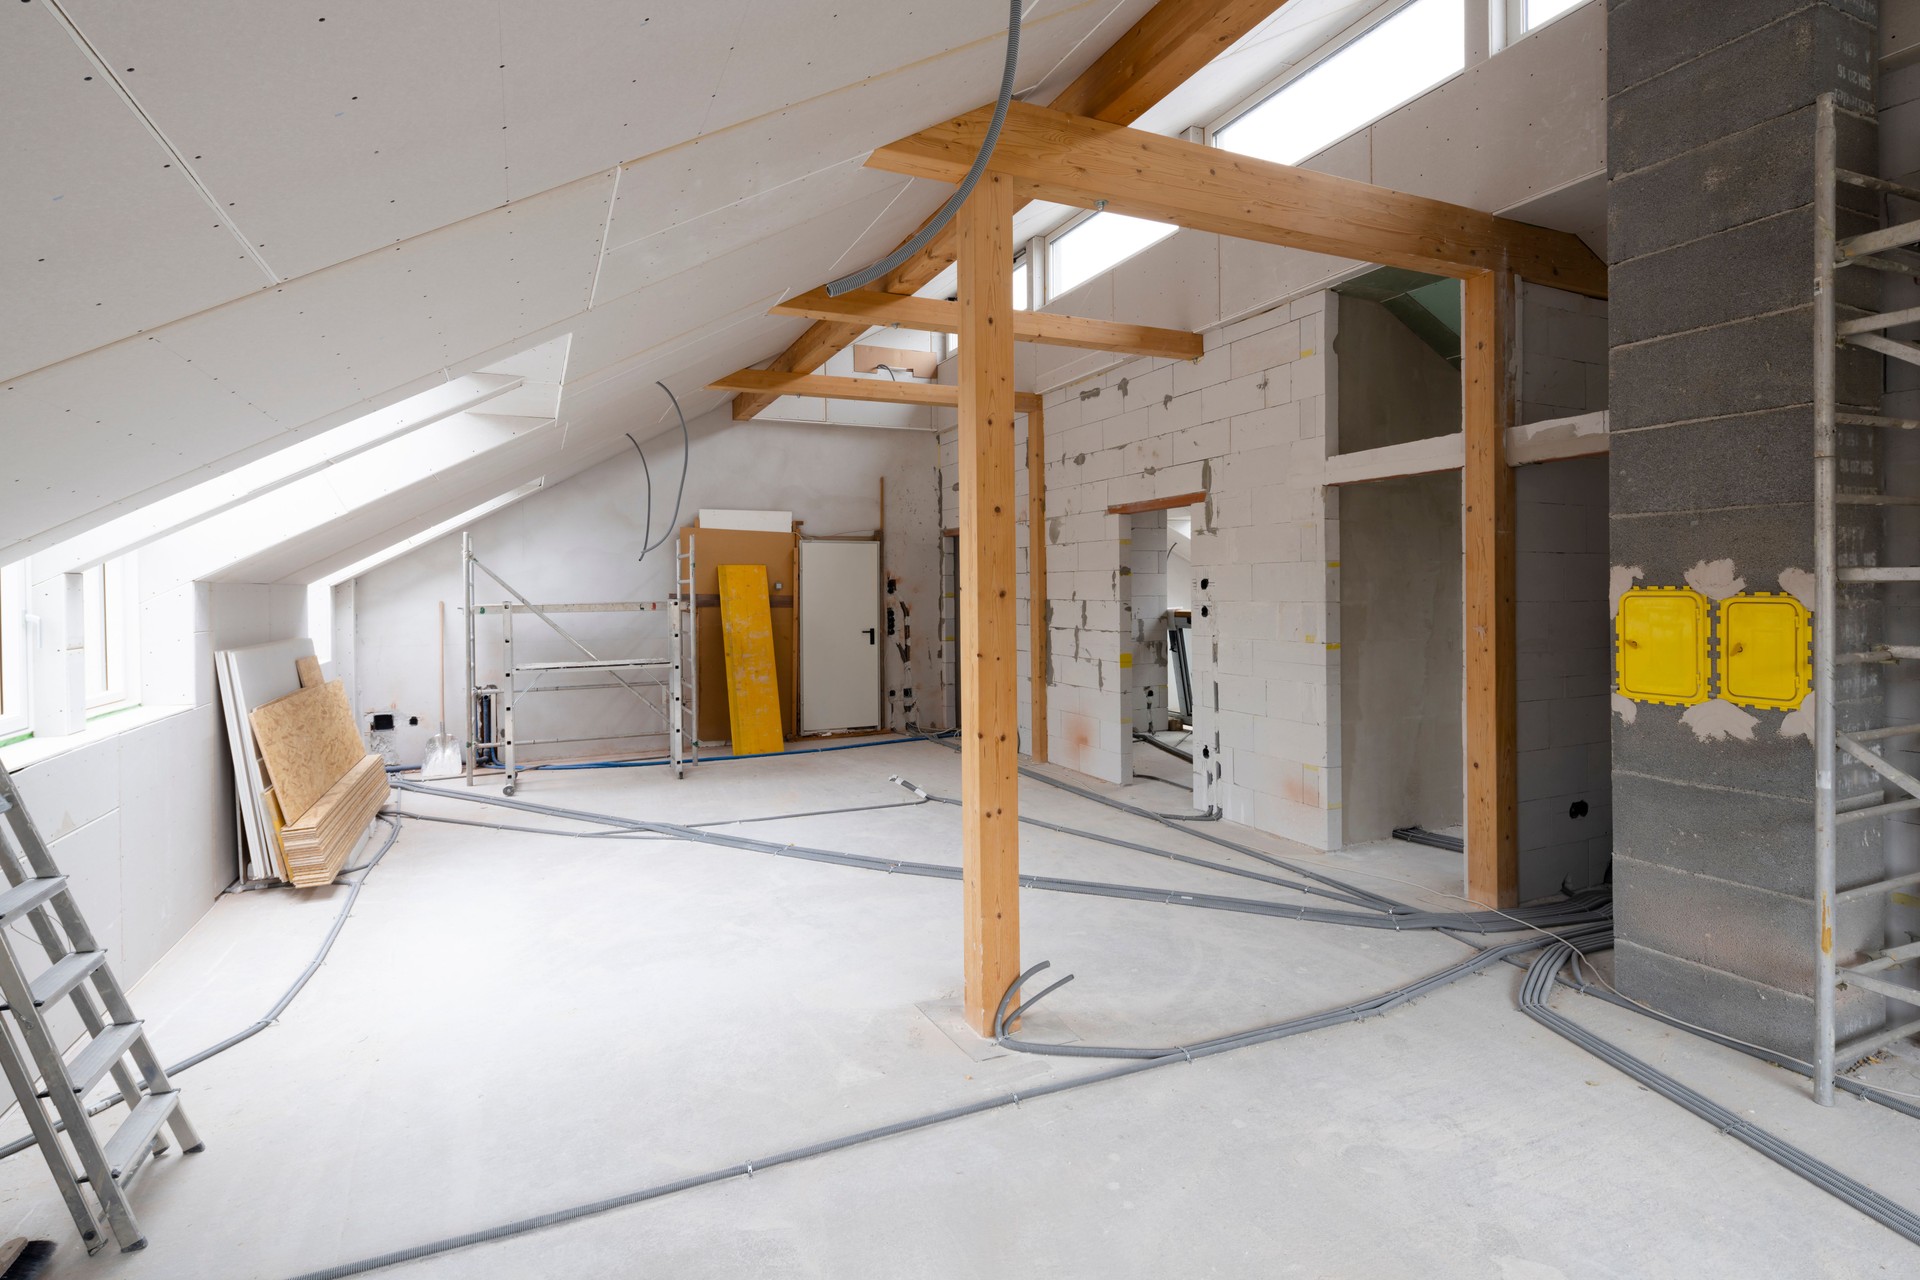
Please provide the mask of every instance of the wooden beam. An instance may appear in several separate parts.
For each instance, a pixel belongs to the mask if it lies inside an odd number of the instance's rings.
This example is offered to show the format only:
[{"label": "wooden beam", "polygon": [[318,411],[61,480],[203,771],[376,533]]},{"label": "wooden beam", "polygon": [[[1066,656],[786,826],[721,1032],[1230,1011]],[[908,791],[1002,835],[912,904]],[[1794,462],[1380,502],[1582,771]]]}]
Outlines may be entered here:
[{"label": "wooden beam", "polygon": [[1491,272],[1467,279],[1464,288],[1463,377],[1465,454],[1462,485],[1464,554],[1467,896],[1483,905],[1504,908],[1516,905],[1518,896],[1518,834],[1515,633],[1515,505],[1513,473],[1505,458],[1505,435],[1513,417],[1515,281],[1509,272]]},{"label": "wooden beam", "polygon": [[[989,163],[991,170],[1016,180],[1027,197],[1108,210],[1229,236],[1460,278],[1487,270],[1506,269],[1534,282],[1600,298],[1606,296],[1606,265],[1576,237],[1461,206],[1021,103],[1013,103]],[[992,113],[984,108],[881,148],[868,159],[871,168],[957,184],[971,165]]]},{"label": "wooden beam", "polygon": [[[1204,335],[1185,331],[1080,318],[1028,310],[1016,310],[1012,318],[1015,341],[1133,355],[1197,361],[1204,353]],[[926,332],[955,333],[959,324],[959,303],[933,298],[908,297],[865,289],[834,298],[817,289],[772,307],[770,315],[857,322],[866,327],[892,326]]]},{"label": "wooden beam", "polygon": [[1156,5],[1052,102],[1052,108],[1117,124],[1130,124],[1282,6],[1283,0],[1181,0]]},{"label": "wooden beam", "polygon": [[1115,504],[1106,507],[1107,514],[1133,514],[1169,510],[1205,501],[1207,495],[1205,491],[1196,491],[1162,498]]},{"label": "wooden beam", "polygon": [[1015,468],[1012,303],[1014,185],[1002,176],[987,175],[958,213],[960,334],[959,433],[961,754],[962,776],[964,1008],[968,1022],[981,1036],[991,1036],[997,1004],[1020,971],[1019,903],[1017,661],[1015,594]]},{"label": "wooden beam", "polygon": [[1044,411],[1037,406],[1028,412],[1027,472],[1028,476],[1028,544],[1030,669],[1029,674],[1031,728],[1030,754],[1035,762],[1044,763],[1048,758],[1048,674],[1051,664],[1047,567],[1048,533],[1046,517],[1046,476],[1044,446]]},{"label": "wooden beam", "polygon": [[[1128,124],[1284,5],[1288,0],[1161,0],[1051,103],[1056,109],[1120,124]],[[774,370],[810,372],[855,340],[863,330],[858,326],[824,320],[815,322],[771,362]],[[955,227],[951,224],[881,282],[886,292],[911,296],[954,262]],[[774,397],[745,395],[736,398],[733,418],[744,421],[764,410]]]},{"label": "wooden beam", "polygon": [[[961,404],[960,389],[956,386],[872,378],[802,374],[748,368],[708,383],[708,389],[768,395],[775,399],[785,395],[956,408]],[[1014,398],[1017,411],[1026,412],[1039,406],[1041,398],[1033,393],[1017,393]],[[735,417],[739,418],[739,406],[736,402]]]}]

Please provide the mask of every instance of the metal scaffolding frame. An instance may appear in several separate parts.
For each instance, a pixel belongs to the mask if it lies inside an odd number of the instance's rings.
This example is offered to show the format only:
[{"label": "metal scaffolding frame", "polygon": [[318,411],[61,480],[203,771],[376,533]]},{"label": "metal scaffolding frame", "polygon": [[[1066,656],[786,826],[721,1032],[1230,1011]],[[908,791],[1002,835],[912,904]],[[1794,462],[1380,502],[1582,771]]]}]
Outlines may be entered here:
[{"label": "metal scaffolding frame", "polygon": [[[697,719],[697,679],[690,690],[683,676],[684,659],[691,646],[695,610],[691,607],[689,556],[679,555],[675,594],[665,601],[644,601],[535,604],[474,554],[470,533],[462,532],[462,555],[464,576],[466,781],[473,784],[479,752],[492,749],[505,772],[504,794],[512,796],[518,784],[520,747],[586,742],[613,742],[667,737],[667,761],[680,778],[688,764],[698,764]],[[515,705],[523,695],[623,688],[661,719],[664,729],[642,733],[522,738],[515,731]],[[669,654],[665,658],[601,657],[554,619],[556,614],[638,613],[667,611],[671,622]],[[522,613],[536,618],[582,656],[572,660],[521,662],[514,655],[514,618]],[[501,616],[503,681],[498,685],[479,684],[477,620],[491,611]],[[512,598],[499,604],[477,602],[477,575],[483,573]],[[494,709],[490,731],[483,737],[477,729],[475,711],[484,697]],[[598,674],[612,678],[582,683],[549,683],[570,673]]]},{"label": "metal scaffolding frame", "polygon": [[[1889,980],[1894,971],[1920,958],[1920,943],[1882,947],[1843,966],[1836,957],[1834,938],[1841,906],[1920,884],[1920,871],[1843,889],[1836,886],[1837,836],[1841,827],[1920,807],[1920,780],[1881,757],[1880,750],[1891,740],[1920,736],[1920,723],[1843,730],[1838,727],[1836,673],[1842,667],[1920,659],[1920,646],[1869,643],[1860,651],[1840,652],[1839,588],[1920,581],[1920,565],[1841,565],[1838,529],[1842,508],[1920,505],[1920,499],[1841,488],[1842,429],[1920,429],[1920,420],[1841,410],[1837,404],[1838,352],[1848,346],[1920,366],[1920,346],[1887,338],[1886,330],[1920,321],[1920,308],[1839,318],[1834,279],[1840,269],[1865,268],[1909,276],[1920,275],[1920,258],[1909,250],[1920,242],[1920,221],[1897,222],[1843,238],[1837,235],[1838,194],[1843,185],[1875,194],[1885,224],[1887,196],[1920,205],[1920,190],[1844,169],[1838,165],[1835,100],[1830,93],[1820,98],[1815,121],[1814,388],[1816,606],[1814,610],[1816,987],[1815,1096],[1822,1105],[1832,1105],[1835,1072],[1897,1040],[1920,1032],[1920,1017],[1889,1017],[1886,1027],[1842,1044],[1836,1041],[1837,988],[1854,986],[1920,1012],[1920,988]],[[1842,763],[1863,765],[1899,793],[1840,801],[1836,772]],[[1862,478],[1850,474],[1846,481],[1858,487]]]}]

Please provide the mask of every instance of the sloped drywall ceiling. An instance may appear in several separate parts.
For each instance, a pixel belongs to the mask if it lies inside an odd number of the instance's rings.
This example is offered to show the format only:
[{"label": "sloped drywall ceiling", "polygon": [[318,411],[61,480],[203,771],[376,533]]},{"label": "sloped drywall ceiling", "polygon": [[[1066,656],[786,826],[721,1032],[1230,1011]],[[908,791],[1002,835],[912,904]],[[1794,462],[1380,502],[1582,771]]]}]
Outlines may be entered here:
[{"label": "sloped drywall ceiling", "polygon": [[[1,330],[0,432],[16,449],[0,506],[1,562],[532,344],[568,332],[576,345],[551,461],[564,472],[661,408],[653,377],[686,387],[773,355],[804,323],[766,319],[765,306],[891,247],[937,204],[943,189],[867,174],[858,162],[871,147],[986,101],[997,79],[1004,8],[985,2],[914,9],[808,0],[725,0],[699,5],[583,0],[524,7],[473,0],[335,3],[304,11],[225,0],[162,8],[107,0],[33,0],[0,7],[0,90],[9,111],[0,286],[17,321]],[[1029,7],[1020,81],[1044,93],[1063,85],[1150,7],[1150,0],[1038,0]],[[574,379],[645,389],[572,396]]]}]

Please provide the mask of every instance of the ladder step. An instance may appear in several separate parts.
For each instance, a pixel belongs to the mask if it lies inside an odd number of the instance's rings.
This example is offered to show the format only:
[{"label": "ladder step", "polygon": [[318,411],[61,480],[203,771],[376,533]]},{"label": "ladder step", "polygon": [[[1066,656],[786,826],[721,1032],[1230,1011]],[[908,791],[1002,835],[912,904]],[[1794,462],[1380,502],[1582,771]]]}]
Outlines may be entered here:
[{"label": "ladder step", "polygon": [[1920,222],[1906,222],[1882,228],[1840,240],[1837,246],[1842,253],[1850,257],[1905,247],[1920,241]]},{"label": "ladder step", "polygon": [[1837,570],[1838,581],[1845,583],[1868,583],[1920,581],[1920,566],[1880,566],[1882,567],[1842,568]]},{"label": "ladder step", "polygon": [[137,1170],[144,1161],[158,1132],[177,1107],[180,1098],[177,1089],[145,1096],[106,1143],[104,1150],[109,1170],[117,1182],[123,1180]]},{"label": "ladder step", "polygon": [[1872,976],[1865,976],[1855,971],[1841,970],[1835,976],[1836,985],[1848,985],[1867,990],[1907,1005],[1920,1006],[1920,990]]},{"label": "ladder step", "polygon": [[1881,741],[1894,738],[1920,734],[1920,723],[1910,723],[1848,732],[1848,736],[1859,742]]},{"label": "ladder step", "polygon": [[106,1027],[66,1064],[68,1081],[77,1096],[86,1096],[128,1051],[141,1035],[143,1024],[137,1021]]},{"label": "ladder step", "polygon": [[1838,335],[1844,337],[1866,332],[1881,331],[1920,321],[1920,306],[1891,312],[1871,314],[1855,319],[1840,322],[1837,327]]},{"label": "ladder step", "polygon": [[0,894],[0,926],[5,924],[39,906],[66,887],[67,881],[65,875],[28,879]]},{"label": "ladder step", "polygon": [[97,950],[68,954],[32,981],[30,988],[34,1006],[39,1009],[55,1002],[69,994],[105,963],[106,952]]},{"label": "ladder step", "polygon": [[1839,424],[1897,429],[1920,429],[1920,418],[1903,418],[1846,412],[1836,412],[1835,419]]},{"label": "ladder step", "polygon": [[[1837,813],[1836,821],[1842,824],[1920,809],[1920,799],[1908,798],[1856,809],[1843,810]],[[1840,900],[1861,896],[1898,886],[1890,882],[1883,882],[1837,895]],[[1902,881],[1899,883],[1911,883],[1915,881]]]}]

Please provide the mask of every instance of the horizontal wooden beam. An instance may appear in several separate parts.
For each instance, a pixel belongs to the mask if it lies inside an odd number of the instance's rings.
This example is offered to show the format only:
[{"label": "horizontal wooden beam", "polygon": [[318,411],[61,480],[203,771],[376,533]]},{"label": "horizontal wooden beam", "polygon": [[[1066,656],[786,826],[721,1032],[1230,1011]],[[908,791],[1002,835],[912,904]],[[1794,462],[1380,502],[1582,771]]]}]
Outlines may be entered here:
[{"label": "horizontal wooden beam", "polygon": [[[1073,317],[1028,310],[1013,311],[1015,341],[1141,356],[1196,360],[1204,354],[1204,336],[1186,331]],[[959,303],[941,299],[903,296],[865,289],[831,298],[821,289],[785,301],[769,310],[771,315],[858,323],[874,327],[895,326],[916,331],[958,333]]]},{"label": "horizontal wooden beam", "polygon": [[[941,407],[959,407],[959,391],[956,386],[885,379],[805,374],[746,368],[708,384],[708,389],[772,396],[796,396]],[[1016,411],[1024,413],[1041,404],[1041,396],[1021,392],[1015,396]],[[740,406],[736,403],[734,417],[742,420]]]},{"label": "horizontal wooden beam", "polygon": [[[1053,108],[1118,124],[1129,124],[1283,6],[1289,0],[1160,0],[1052,101]],[[832,321],[817,320],[770,363],[772,369],[811,372],[859,337],[859,327]],[[954,228],[951,223],[881,282],[885,292],[911,296],[955,261]],[[749,419],[767,407],[773,397],[742,395],[735,407],[735,420]]]},{"label": "horizontal wooden beam", "polygon": [[[1013,178],[1025,196],[1088,208],[1101,208],[1193,229],[1459,278],[1503,268],[1525,279],[1589,296],[1606,296],[1607,266],[1577,237],[1461,206],[1017,102],[1011,105],[988,168]],[[874,151],[869,167],[957,184],[970,167],[992,115],[983,108]]]},{"label": "horizontal wooden beam", "polygon": [[1110,505],[1107,509],[1107,514],[1134,514],[1175,509],[1205,501],[1207,495],[1204,490],[1164,497]]}]

